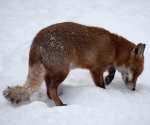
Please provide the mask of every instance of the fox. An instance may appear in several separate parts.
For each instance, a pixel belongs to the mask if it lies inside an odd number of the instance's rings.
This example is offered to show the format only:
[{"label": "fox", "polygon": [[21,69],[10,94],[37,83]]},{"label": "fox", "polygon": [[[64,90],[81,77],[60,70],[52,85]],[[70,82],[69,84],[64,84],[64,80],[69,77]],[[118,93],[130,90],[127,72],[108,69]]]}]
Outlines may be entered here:
[{"label": "fox", "polygon": [[[58,96],[57,89],[61,83],[65,80],[69,73],[71,69],[78,68],[88,69],[96,86],[105,89],[105,86],[110,84],[114,78],[116,70],[121,73],[124,82],[126,87],[131,90],[135,91],[137,79],[142,72],[144,68],[144,51],[147,44],[141,43],[136,45],[123,37],[109,31],[103,28],[85,25],[72,22],[63,22],[61,23],[53,24],[39,31],[34,38],[30,47],[29,58],[29,66],[27,78],[26,83],[22,86],[18,85],[14,86],[9,86],[2,92],[5,98],[12,103],[18,103],[25,100],[29,99],[32,94],[40,89],[41,84],[45,81],[46,85],[47,93],[48,98],[53,100],[56,106],[63,106],[67,105],[63,103]],[[108,70],[108,74],[104,79],[104,72]]]}]

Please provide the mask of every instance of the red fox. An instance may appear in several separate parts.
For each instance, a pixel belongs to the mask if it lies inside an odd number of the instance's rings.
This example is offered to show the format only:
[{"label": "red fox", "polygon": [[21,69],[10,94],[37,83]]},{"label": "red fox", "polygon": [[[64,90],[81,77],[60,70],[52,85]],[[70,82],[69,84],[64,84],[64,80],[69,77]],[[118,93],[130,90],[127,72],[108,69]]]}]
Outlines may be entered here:
[{"label": "red fox", "polygon": [[[29,98],[35,91],[39,90],[39,89],[44,79],[46,84],[48,97],[54,101],[56,106],[60,106],[64,105],[57,95],[57,89],[59,85],[63,82],[69,73],[70,70],[74,68],[84,68],[89,70],[96,86],[103,88],[107,85],[110,84],[114,77],[116,69],[121,73],[123,81],[128,88],[134,91],[136,86],[136,82],[139,75],[142,73],[144,65],[144,55],[143,55],[146,45],[141,43],[137,45],[133,43],[122,37],[112,33],[102,28],[87,26],[71,22],[65,22],[52,25],[41,30],[34,38],[30,48],[29,57],[29,69],[27,79],[23,86],[15,86],[9,87],[3,91],[3,95],[11,102],[18,103]],[[104,80],[103,73],[108,70],[108,74]]]}]

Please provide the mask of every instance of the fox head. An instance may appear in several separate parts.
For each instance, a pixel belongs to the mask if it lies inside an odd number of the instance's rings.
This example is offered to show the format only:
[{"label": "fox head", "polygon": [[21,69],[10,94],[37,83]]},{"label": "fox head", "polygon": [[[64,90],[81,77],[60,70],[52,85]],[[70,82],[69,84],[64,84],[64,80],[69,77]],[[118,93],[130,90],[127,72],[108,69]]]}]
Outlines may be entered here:
[{"label": "fox head", "polygon": [[147,45],[140,43],[134,48],[133,48],[130,54],[129,60],[128,60],[122,68],[121,74],[122,76],[123,81],[124,81],[127,88],[134,91],[136,86],[136,82],[139,75],[142,73],[144,65],[144,54],[145,46]]}]

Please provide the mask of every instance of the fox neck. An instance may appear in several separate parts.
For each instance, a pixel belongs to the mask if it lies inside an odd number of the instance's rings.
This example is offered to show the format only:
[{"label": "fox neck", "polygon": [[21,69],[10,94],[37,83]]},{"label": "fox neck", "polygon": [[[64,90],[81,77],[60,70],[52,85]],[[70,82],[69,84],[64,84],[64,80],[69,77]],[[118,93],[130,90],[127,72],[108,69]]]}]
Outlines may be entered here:
[{"label": "fox neck", "polygon": [[112,39],[112,41],[115,41],[116,45],[116,55],[114,63],[115,67],[120,67],[124,66],[126,62],[127,62],[130,57],[131,52],[132,50],[136,45],[133,43],[122,37],[115,34],[113,34]]}]

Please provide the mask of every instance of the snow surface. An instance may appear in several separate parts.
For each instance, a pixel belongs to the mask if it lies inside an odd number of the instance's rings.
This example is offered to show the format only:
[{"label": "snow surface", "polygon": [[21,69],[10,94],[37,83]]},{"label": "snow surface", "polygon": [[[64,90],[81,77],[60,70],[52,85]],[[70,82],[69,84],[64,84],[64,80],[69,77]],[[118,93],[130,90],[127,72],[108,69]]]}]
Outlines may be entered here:
[{"label": "snow surface", "polygon": [[[0,0],[0,125],[150,125],[150,58],[149,54],[150,46],[150,1],[148,0],[96,0]],[[143,73],[139,78],[137,82],[137,87],[135,93],[127,89],[124,84],[120,74],[117,72],[114,80],[105,90],[95,86],[88,71],[86,70],[78,69],[72,70],[67,78],[59,88],[58,93],[62,101],[69,106],[57,107],[55,106],[53,101],[47,98],[45,84],[43,83],[39,91],[36,92],[30,99],[31,100],[17,105],[8,103],[2,94],[3,90],[8,86],[17,85],[23,85],[26,79],[28,70],[28,58],[29,48],[33,38],[39,30],[49,25],[60,22],[64,22],[65,21],[71,21],[89,25],[102,27],[113,32],[123,36],[136,44],[141,42],[146,43],[145,58],[145,69]]]}]

